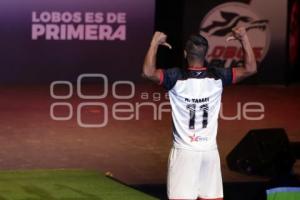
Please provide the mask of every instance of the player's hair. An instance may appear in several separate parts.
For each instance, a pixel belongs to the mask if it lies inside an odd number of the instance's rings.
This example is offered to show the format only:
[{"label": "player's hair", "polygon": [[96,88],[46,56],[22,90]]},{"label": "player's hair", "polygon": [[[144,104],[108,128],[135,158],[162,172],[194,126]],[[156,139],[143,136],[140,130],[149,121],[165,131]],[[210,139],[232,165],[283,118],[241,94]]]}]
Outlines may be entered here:
[{"label": "player's hair", "polygon": [[205,61],[205,57],[208,49],[208,42],[206,38],[199,34],[195,34],[190,36],[185,45],[185,50],[187,54],[187,56],[186,58],[188,62],[191,62],[197,60],[204,62]]}]

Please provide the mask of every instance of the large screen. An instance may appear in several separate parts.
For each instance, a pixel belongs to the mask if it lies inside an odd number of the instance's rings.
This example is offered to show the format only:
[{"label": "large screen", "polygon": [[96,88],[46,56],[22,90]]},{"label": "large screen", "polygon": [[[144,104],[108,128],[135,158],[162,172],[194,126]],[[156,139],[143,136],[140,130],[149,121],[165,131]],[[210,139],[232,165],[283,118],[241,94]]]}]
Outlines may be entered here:
[{"label": "large screen", "polygon": [[65,1],[57,0],[40,1],[40,0],[6,0],[0,2],[0,23],[1,29],[0,33],[1,43],[0,50],[1,60],[0,83],[48,83],[57,80],[66,80],[74,82],[81,73],[101,73],[107,75],[110,80],[139,80],[141,64],[153,30],[154,24],[154,6],[155,2],[152,0],[133,0],[129,1],[123,0],[116,0],[112,1],[102,0],[69,0]]}]

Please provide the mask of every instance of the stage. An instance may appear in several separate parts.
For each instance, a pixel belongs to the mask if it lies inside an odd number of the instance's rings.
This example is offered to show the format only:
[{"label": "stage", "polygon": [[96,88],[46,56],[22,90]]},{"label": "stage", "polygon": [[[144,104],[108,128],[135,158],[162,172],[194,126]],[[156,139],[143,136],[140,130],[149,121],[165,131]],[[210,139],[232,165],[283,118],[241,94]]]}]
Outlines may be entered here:
[{"label": "stage", "polygon": [[[166,180],[166,171],[168,155],[171,144],[171,119],[169,113],[163,112],[161,119],[154,120],[153,106],[133,107],[136,111],[131,113],[115,113],[114,117],[111,112],[115,104],[127,102],[136,105],[147,101],[158,105],[167,102],[162,94],[159,101],[151,99],[146,100],[140,96],[147,93],[151,96],[158,93],[164,94],[164,90],[152,84],[140,84],[135,86],[134,97],[127,100],[117,100],[110,92],[106,98],[99,100],[83,100],[77,96],[75,92],[72,98],[65,100],[59,100],[51,98],[49,86],[1,86],[0,103],[1,107],[0,128],[0,170],[25,169],[59,169],[63,168],[94,169],[103,172],[111,172],[115,178],[129,185],[152,184],[164,184]],[[225,161],[227,155],[250,129],[273,128],[284,128],[291,142],[300,141],[300,126],[299,122],[300,114],[300,85],[283,86],[279,85],[267,85],[259,86],[237,85],[225,88],[223,99],[223,113],[219,125],[218,141],[223,173],[223,179],[224,183],[241,182],[252,182],[265,181],[269,179],[253,176],[243,175],[229,170]],[[79,104],[86,101],[106,103],[108,110],[108,117],[106,125],[100,128],[84,128],[79,126],[77,119],[77,109]],[[62,121],[53,120],[50,115],[51,105],[56,102],[69,102],[73,107],[73,115],[70,120]],[[102,107],[87,106],[81,110],[82,121],[86,124],[103,124],[104,117]],[[238,112],[239,105],[241,105],[241,110],[246,112],[244,105],[248,102],[259,102],[264,108],[263,112],[253,104],[251,108],[257,111],[247,115],[254,117],[264,117],[260,120],[253,120],[245,119],[247,113],[239,118],[231,121],[226,118],[235,116]],[[90,85],[83,88],[85,94],[99,94],[102,86],[96,85]],[[55,107],[54,116],[61,117],[68,115],[68,109],[61,107]],[[116,93],[120,96],[128,96],[130,93],[127,85],[119,87]],[[56,90],[56,94],[67,94],[66,87],[62,86]],[[296,174],[300,175],[300,161],[293,166]],[[115,116],[122,117],[132,116],[133,120],[117,120]]]}]

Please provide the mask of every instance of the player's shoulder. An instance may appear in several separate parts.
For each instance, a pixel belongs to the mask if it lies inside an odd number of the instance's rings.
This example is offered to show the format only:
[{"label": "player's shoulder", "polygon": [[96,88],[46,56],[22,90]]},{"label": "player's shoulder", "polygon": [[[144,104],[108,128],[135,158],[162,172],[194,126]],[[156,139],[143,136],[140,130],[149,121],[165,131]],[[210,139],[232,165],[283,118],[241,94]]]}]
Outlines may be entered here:
[{"label": "player's shoulder", "polygon": [[182,72],[182,68],[176,67],[171,67],[173,68],[169,68],[164,70],[166,74],[167,73],[173,75],[180,75]]},{"label": "player's shoulder", "polygon": [[163,74],[162,83],[167,90],[170,90],[176,84],[177,80],[181,79],[183,78],[185,73],[184,74],[184,69],[177,67],[172,67],[174,68],[170,68],[163,70]]},{"label": "player's shoulder", "polygon": [[165,76],[166,74],[169,78],[178,79],[182,78],[182,77],[184,74],[184,69],[177,67],[172,67],[174,68],[169,68],[164,70]]},{"label": "player's shoulder", "polygon": [[209,67],[209,72],[213,78],[222,80],[223,85],[228,85],[232,83],[233,77],[233,72],[232,68],[216,67]]}]

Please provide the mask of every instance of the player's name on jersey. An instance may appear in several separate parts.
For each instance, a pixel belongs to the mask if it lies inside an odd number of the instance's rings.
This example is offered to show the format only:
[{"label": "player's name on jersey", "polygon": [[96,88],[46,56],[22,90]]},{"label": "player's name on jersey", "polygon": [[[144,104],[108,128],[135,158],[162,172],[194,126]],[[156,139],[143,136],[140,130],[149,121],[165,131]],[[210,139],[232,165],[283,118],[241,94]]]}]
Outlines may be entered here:
[{"label": "player's name on jersey", "polygon": [[209,102],[209,97],[205,98],[199,98],[201,99],[193,98],[185,98],[185,102],[194,103],[200,103]]}]

